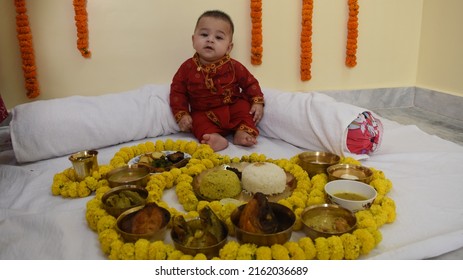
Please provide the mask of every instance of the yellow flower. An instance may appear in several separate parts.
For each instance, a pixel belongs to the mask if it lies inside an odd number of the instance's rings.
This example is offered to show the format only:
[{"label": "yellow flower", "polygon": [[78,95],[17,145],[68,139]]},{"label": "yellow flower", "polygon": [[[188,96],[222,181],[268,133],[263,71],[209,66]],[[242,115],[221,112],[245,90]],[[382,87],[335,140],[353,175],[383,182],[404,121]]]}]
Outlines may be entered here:
[{"label": "yellow flower", "polygon": [[290,257],[291,260],[301,260],[305,259],[305,254],[303,250],[298,244],[299,243],[295,242],[289,241],[284,244],[284,248],[285,246],[288,250]]},{"label": "yellow flower", "polygon": [[361,244],[360,240],[354,235],[352,234],[344,234],[340,237],[343,244],[344,250],[344,258],[348,260],[354,260],[358,258],[360,254],[360,250]]},{"label": "yellow flower", "polygon": [[353,233],[360,241],[361,242],[360,253],[364,255],[368,254],[371,250],[375,247],[376,243],[375,239],[371,233],[366,229],[358,229],[353,232]]},{"label": "yellow flower", "polygon": [[168,150],[165,147],[164,141],[160,140],[157,140],[155,143],[155,150],[161,152],[159,151],[163,151]]},{"label": "yellow flower", "polygon": [[100,208],[93,208],[91,209],[87,209],[86,215],[86,219],[89,226],[92,230],[96,231],[97,229],[97,225],[99,221],[102,217],[106,216],[107,214],[105,210]]},{"label": "yellow flower", "polygon": [[157,241],[150,243],[150,245],[148,251],[149,259],[154,260],[163,260],[167,259],[167,254],[166,250],[165,245],[162,241]]},{"label": "yellow flower", "polygon": [[272,258],[276,260],[290,260],[289,252],[287,248],[280,244],[275,244],[271,246],[272,254]]},{"label": "yellow flower", "polygon": [[304,208],[296,208],[298,209],[294,210],[294,213],[296,217],[296,220],[293,226],[293,230],[296,231],[298,231],[302,229],[303,225],[301,217],[302,211],[303,213]]},{"label": "yellow flower", "polygon": [[196,151],[198,146],[197,142],[193,141],[189,141],[186,145],[185,147],[185,151],[183,151],[191,155]]},{"label": "yellow flower", "polygon": [[111,229],[115,227],[116,223],[116,218],[110,215],[106,215],[106,216],[101,217],[97,224],[97,232],[99,233],[107,229]]},{"label": "yellow flower", "polygon": [[115,240],[111,243],[110,248],[109,258],[112,260],[119,260],[120,258],[120,253],[121,249],[124,244],[124,242],[118,239],[119,240]]},{"label": "yellow flower", "polygon": [[340,163],[341,164],[346,164],[361,165],[361,162],[350,157],[345,157],[347,158],[341,158]]},{"label": "yellow flower", "polygon": [[195,255],[193,259],[194,260],[207,260],[207,259],[206,255],[202,253],[199,253]]},{"label": "yellow flower", "polygon": [[154,152],[156,149],[155,144],[151,141],[147,141],[145,144],[147,152]]},{"label": "yellow flower", "polygon": [[383,179],[375,179],[370,182],[370,185],[376,189],[378,193],[382,194],[383,195],[387,194],[392,188],[392,183],[389,179],[385,178]]},{"label": "yellow flower", "polygon": [[179,250],[175,250],[171,252],[168,255],[167,261],[168,260],[177,260],[181,259],[184,255],[185,254],[181,251]]},{"label": "yellow flower", "polygon": [[147,260],[149,257],[149,251],[150,241],[149,241],[145,239],[140,239],[135,242],[135,259],[138,260]]},{"label": "yellow flower", "polygon": [[256,258],[255,254],[257,247],[257,245],[247,243],[249,244],[244,244],[239,247],[236,258],[238,260],[252,260]]},{"label": "yellow flower", "polygon": [[329,260],[331,256],[331,254],[329,246],[327,239],[322,237],[319,237],[315,239],[315,247],[317,251],[317,258],[320,260]]},{"label": "yellow flower", "polygon": [[120,237],[118,233],[113,229],[108,229],[101,231],[98,236],[98,237],[102,250],[105,254],[109,254],[111,250],[111,246],[114,241],[119,240]]},{"label": "yellow flower", "polygon": [[230,241],[227,243],[220,249],[219,254],[220,258],[224,260],[234,260],[236,259],[238,250],[240,246],[238,242],[234,241]]},{"label": "yellow flower", "polygon": [[271,248],[270,248],[266,246],[261,246],[257,248],[255,253],[257,261],[258,260],[272,260],[272,252]]},{"label": "yellow flower", "polygon": [[355,215],[357,219],[357,227],[360,228],[364,228],[370,230],[375,230],[377,229],[377,225],[374,218],[372,214],[369,210],[363,210],[355,213]]},{"label": "yellow flower", "polygon": [[124,260],[134,260],[135,258],[135,247],[133,243],[124,243],[120,250],[119,255],[119,259]]},{"label": "yellow flower", "polygon": [[305,259],[310,260],[314,259],[316,257],[317,251],[313,242],[311,238],[307,237],[303,237],[299,239],[298,243],[301,248],[304,252],[305,256]]},{"label": "yellow flower", "polygon": [[342,260],[344,257],[344,250],[343,243],[340,237],[338,236],[331,236],[327,238],[328,245],[330,249],[331,253],[330,258],[332,260]]},{"label": "yellow flower", "polygon": [[193,260],[193,256],[185,254],[181,256],[180,259],[181,260]]}]

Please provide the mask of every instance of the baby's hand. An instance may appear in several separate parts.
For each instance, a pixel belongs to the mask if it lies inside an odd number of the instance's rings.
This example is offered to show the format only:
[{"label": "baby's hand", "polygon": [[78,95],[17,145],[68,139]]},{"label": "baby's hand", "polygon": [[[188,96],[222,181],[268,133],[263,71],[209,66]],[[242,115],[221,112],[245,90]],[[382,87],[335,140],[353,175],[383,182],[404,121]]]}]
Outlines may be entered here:
[{"label": "baby's hand", "polygon": [[191,131],[192,127],[192,119],[190,115],[184,115],[180,120],[178,124],[181,132],[187,132]]},{"label": "baby's hand", "polygon": [[256,125],[257,124],[261,121],[261,120],[263,116],[264,112],[263,108],[263,104],[253,104],[249,113],[252,114],[253,114],[253,119]]}]

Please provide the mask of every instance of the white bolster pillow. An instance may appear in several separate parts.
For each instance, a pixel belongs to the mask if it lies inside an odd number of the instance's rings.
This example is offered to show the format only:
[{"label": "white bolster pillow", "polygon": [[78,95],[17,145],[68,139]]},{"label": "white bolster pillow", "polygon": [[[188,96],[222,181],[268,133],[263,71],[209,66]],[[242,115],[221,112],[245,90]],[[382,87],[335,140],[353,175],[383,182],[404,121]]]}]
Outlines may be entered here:
[{"label": "white bolster pillow", "polygon": [[169,103],[169,85],[148,85],[141,88],[125,92],[108,94],[97,96],[77,96],[37,101],[16,106],[12,111],[12,120],[10,124],[10,131],[14,153],[18,163],[31,162],[70,154],[79,151],[100,148],[136,140],[175,133],[179,130],[170,110]]}]

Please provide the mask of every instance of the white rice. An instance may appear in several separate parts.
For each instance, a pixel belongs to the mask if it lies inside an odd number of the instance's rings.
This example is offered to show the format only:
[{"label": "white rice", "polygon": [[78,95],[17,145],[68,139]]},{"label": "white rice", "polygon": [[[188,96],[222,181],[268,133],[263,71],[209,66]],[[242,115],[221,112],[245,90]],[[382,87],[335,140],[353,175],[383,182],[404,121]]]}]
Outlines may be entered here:
[{"label": "white rice", "polygon": [[242,181],[243,189],[248,192],[254,194],[260,192],[266,195],[278,194],[283,192],[286,187],[286,174],[284,170],[276,164],[265,162],[259,162],[250,164],[243,169],[242,174]]}]

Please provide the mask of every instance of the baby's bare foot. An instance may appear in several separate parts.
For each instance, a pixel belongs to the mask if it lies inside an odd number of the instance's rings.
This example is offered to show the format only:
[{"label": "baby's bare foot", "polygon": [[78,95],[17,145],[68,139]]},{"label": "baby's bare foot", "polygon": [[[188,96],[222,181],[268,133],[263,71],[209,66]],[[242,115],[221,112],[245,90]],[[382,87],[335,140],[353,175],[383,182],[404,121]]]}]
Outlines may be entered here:
[{"label": "baby's bare foot", "polygon": [[235,134],[233,143],[237,145],[248,146],[248,147],[257,144],[257,139],[246,132],[244,131],[238,130]]},{"label": "baby's bare foot", "polygon": [[220,151],[228,147],[228,140],[224,138],[224,137],[217,133],[214,133],[210,134],[204,134],[201,141],[202,144],[208,144],[215,152]]}]

